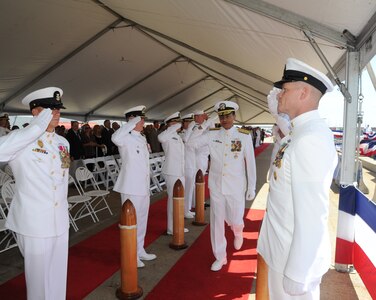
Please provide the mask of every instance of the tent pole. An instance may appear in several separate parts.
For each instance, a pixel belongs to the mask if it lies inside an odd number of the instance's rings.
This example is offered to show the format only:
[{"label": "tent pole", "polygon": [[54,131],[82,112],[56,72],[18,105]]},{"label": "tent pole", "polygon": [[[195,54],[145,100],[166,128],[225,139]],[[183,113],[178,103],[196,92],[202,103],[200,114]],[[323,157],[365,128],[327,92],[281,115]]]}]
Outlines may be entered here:
[{"label": "tent pole", "polygon": [[[355,214],[356,201],[355,196],[351,197],[345,197],[347,187],[357,187],[357,167],[356,154],[359,142],[358,129],[358,107],[359,85],[360,67],[359,69],[360,57],[360,53],[357,51],[352,52],[348,51],[346,58],[346,86],[352,98],[357,101],[345,101],[344,114],[344,125],[342,149],[342,155],[340,179],[340,209],[344,202],[354,208],[351,214]],[[342,272],[352,272],[353,265],[354,222],[350,222],[340,210],[337,226],[337,242],[345,239],[348,243],[340,248],[336,248],[335,267],[336,270]]]}]

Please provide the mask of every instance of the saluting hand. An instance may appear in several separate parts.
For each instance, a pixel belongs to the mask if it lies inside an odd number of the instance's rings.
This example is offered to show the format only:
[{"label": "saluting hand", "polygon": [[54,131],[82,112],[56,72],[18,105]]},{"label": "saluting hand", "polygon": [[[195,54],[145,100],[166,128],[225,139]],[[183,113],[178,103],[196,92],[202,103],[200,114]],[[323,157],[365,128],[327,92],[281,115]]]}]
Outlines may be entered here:
[{"label": "saluting hand", "polygon": [[132,130],[137,124],[137,123],[141,121],[141,117],[140,116],[136,116],[138,117],[135,117],[131,119],[128,121],[128,125],[132,128],[129,129]]},{"label": "saluting hand", "polygon": [[281,91],[282,90],[274,87],[269,93],[267,97],[268,105],[270,112],[275,118],[278,116],[278,101],[277,96]]},{"label": "saluting hand", "polygon": [[30,121],[30,125],[36,125],[40,127],[40,128],[44,130],[47,129],[47,128],[53,117],[52,112],[52,110],[48,108],[44,108],[46,109],[41,110],[38,115],[37,115]]}]

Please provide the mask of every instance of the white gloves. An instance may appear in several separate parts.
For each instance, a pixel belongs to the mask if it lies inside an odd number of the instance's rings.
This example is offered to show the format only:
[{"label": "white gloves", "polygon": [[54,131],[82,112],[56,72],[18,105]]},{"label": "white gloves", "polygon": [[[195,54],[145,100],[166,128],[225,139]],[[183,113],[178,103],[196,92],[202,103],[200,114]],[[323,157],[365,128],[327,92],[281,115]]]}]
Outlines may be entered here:
[{"label": "white gloves", "polygon": [[193,128],[195,125],[195,121],[191,121],[187,129],[188,130],[190,131],[194,129]]},{"label": "white gloves", "polygon": [[282,90],[274,87],[269,93],[267,97],[268,105],[270,112],[275,118],[278,116],[278,101],[277,96],[281,91]]},{"label": "white gloves", "polygon": [[246,193],[246,200],[249,201],[253,200],[255,197],[255,193],[254,189],[250,188],[249,188]]},{"label": "white gloves", "polygon": [[177,132],[180,128],[181,130],[181,123],[178,123],[174,124],[166,129],[170,132],[171,131],[175,131]]},{"label": "white gloves", "polygon": [[285,292],[290,295],[293,296],[303,295],[304,294],[315,289],[320,283],[321,282],[321,278],[305,284],[303,283],[297,282],[291,279],[286,276],[284,276],[283,281],[283,287]]},{"label": "white gloves", "polygon": [[217,114],[215,114],[215,115],[211,117],[207,120],[206,120],[205,124],[205,128],[210,128],[214,127],[217,122],[219,118]]},{"label": "white gloves", "polygon": [[51,109],[47,108],[45,108],[36,116],[30,121],[30,125],[36,125],[41,128],[41,129],[46,130],[49,124],[53,117]]},{"label": "white gloves", "polygon": [[138,117],[135,117],[129,120],[127,124],[127,127],[129,131],[132,130],[136,127],[137,123],[141,121],[141,117],[140,116],[136,116]]},{"label": "white gloves", "polygon": [[291,128],[290,125],[290,121],[289,116],[283,113],[278,113],[278,101],[277,96],[281,91],[282,90],[274,87],[269,93],[267,97],[268,105],[271,114],[272,114],[276,121],[276,123],[282,132],[285,136],[289,133]]},{"label": "white gloves", "polygon": [[285,114],[281,113],[276,117],[276,124],[277,124],[279,128],[285,136],[288,135],[291,129],[291,126],[289,116]]}]

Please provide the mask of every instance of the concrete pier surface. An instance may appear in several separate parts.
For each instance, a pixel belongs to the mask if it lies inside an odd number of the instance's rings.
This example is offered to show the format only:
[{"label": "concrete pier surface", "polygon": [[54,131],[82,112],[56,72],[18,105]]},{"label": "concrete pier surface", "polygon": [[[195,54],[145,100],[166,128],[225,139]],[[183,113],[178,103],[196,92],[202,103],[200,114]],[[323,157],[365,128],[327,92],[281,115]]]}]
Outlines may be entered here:
[{"label": "concrete pier surface", "polygon": [[[321,299],[329,300],[334,299],[358,299],[365,300],[372,299],[356,271],[349,273],[339,273],[334,268],[334,258],[338,211],[339,191],[337,187],[333,182],[330,193],[330,213],[329,226],[331,235],[333,258],[333,263],[331,268],[328,273],[324,276],[321,286]],[[172,236],[161,235],[158,239],[153,242],[147,249],[148,252],[157,254],[158,258],[153,261],[149,261],[145,262],[146,268],[138,269],[139,285],[143,288],[144,294],[140,299],[143,299],[160,280],[189,248],[179,251],[173,251],[168,246]],[[112,224],[118,222],[120,215],[120,197],[118,193],[111,191],[108,201],[114,213],[114,216],[104,215],[100,218],[101,222],[95,224],[90,221],[84,219],[77,222],[80,229],[77,233],[70,229],[70,245],[73,245],[93,235]],[[246,207],[254,209],[265,209],[268,189],[267,176],[273,145],[271,145],[256,158],[257,168],[257,195],[254,201],[246,202]],[[0,254],[0,284],[23,272],[23,260],[19,251],[16,247]],[[88,295],[85,299],[116,299],[115,293],[120,284],[120,272],[118,271]],[[365,184],[369,190],[368,198],[372,199],[375,193],[376,177],[375,172],[364,168],[363,173],[363,179]],[[206,227],[194,226],[187,219],[186,226],[190,231],[185,236],[185,240],[188,245],[191,245]],[[250,289],[249,299],[255,299],[255,280],[253,285]],[[164,192],[152,196],[152,202],[159,200],[165,196]],[[209,220],[209,209],[205,209],[205,220]]]}]

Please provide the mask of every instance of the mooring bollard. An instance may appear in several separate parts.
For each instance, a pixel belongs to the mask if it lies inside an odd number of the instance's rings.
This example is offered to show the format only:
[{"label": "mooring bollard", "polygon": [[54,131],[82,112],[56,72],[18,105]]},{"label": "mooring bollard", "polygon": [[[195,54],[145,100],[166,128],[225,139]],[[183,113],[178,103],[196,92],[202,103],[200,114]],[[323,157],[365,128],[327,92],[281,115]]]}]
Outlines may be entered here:
[{"label": "mooring bollard", "polygon": [[203,226],[208,224],[206,223],[205,222],[205,217],[204,213],[205,207],[204,208],[205,202],[205,182],[203,174],[200,168],[197,172],[196,177],[196,187],[195,193],[196,197],[195,216],[195,220],[191,223],[194,225],[199,226]]},{"label": "mooring bollard", "polygon": [[184,249],[188,247],[184,240],[184,188],[181,181],[179,179],[174,183],[173,194],[173,234],[172,241],[169,246],[173,249],[177,250]]},{"label": "mooring bollard", "polygon": [[262,256],[258,254],[257,259],[257,269],[256,290],[256,300],[267,300],[269,299],[268,288],[268,267]]},{"label": "mooring bollard", "polygon": [[131,201],[128,198],[124,203],[122,207],[121,219],[119,224],[120,232],[121,256],[121,287],[117,289],[116,293],[117,299],[136,299],[142,296],[143,290],[138,285],[137,256],[137,222],[135,209]]}]

